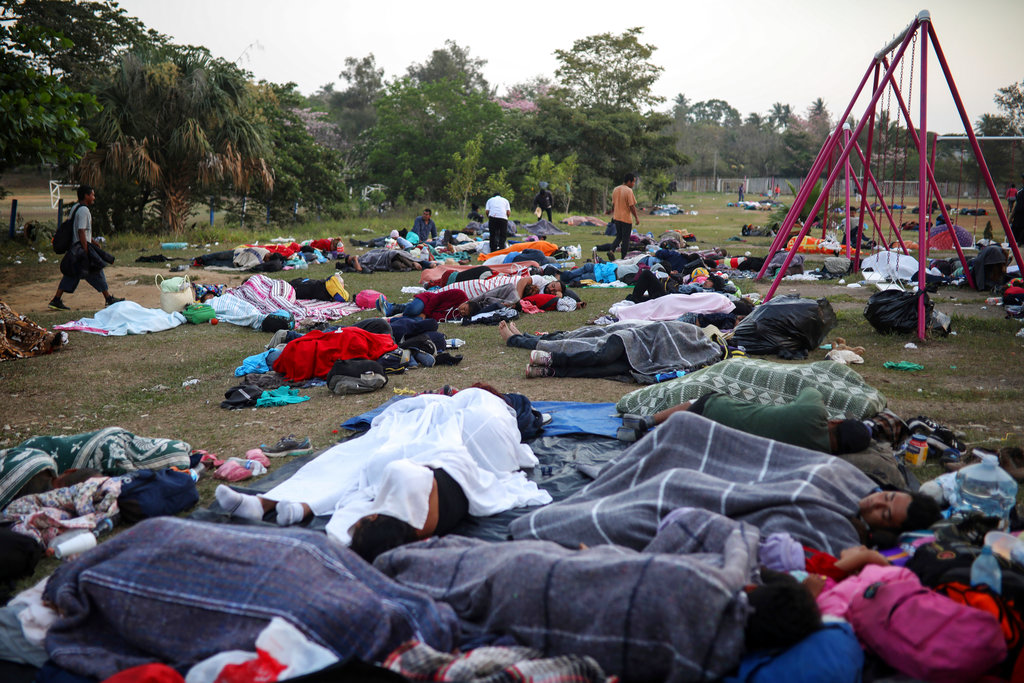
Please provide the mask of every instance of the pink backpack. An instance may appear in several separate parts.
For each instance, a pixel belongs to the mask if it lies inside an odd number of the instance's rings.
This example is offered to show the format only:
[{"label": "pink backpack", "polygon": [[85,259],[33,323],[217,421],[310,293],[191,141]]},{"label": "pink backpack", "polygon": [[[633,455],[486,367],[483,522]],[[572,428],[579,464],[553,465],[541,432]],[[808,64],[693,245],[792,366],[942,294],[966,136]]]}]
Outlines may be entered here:
[{"label": "pink backpack", "polygon": [[357,292],[354,302],[362,309],[372,309],[376,307],[377,299],[381,296],[380,292],[370,289]]},{"label": "pink backpack", "polygon": [[915,576],[891,582],[875,582],[854,597],[846,615],[860,640],[889,664],[906,675],[936,683],[958,683],[975,680],[1007,657],[1006,642],[997,619],[990,613],[958,603],[923,586]]}]

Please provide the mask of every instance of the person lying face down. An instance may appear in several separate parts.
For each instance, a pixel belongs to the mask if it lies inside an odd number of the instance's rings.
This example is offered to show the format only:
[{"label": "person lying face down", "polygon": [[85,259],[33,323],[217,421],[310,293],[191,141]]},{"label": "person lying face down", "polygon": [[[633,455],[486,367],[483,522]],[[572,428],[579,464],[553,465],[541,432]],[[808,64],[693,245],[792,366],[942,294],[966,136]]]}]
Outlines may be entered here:
[{"label": "person lying face down", "polygon": [[781,405],[766,405],[715,393],[706,394],[698,399],[656,413],[653,417],[653,425],[661,424],[672,414],[682,411],[692,412],[738,430],[810,449],[833,454],[855,453],[865,449],[871,444],[872,430],[858,419],[829,419],[822,395],[817,389],[807,388],[800,392],[792,403]]}]

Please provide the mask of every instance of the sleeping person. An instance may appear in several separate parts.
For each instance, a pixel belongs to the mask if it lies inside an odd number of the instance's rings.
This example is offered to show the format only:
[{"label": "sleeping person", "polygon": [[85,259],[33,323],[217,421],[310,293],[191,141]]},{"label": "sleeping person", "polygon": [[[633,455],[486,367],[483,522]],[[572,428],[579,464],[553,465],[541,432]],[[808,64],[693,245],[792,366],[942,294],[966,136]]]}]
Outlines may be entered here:
[{"label": "sleeping person", "polygon": [[[278,525],[298,524],[313,515],[331,515],[325,531],[347,545],[357,533],[413,540],[449,531],[466,514],[485,517],[519,506],[542,505],[552,501],[549,494],[527,479],[521,468],[535,466],[538,462],[529,446],[522,444],[514,410],[503,400],[487,390],[470,388],[451,396],[426,394],[404,399],[393,404],[373,419],[370,430],[361,437],[341,442],[301,468],[291,478],[259,496],[241,494],[226,486],[217,487],[218,505],[231,515],[258,522],[271,508],[276,510]],[[388,528],[388,516],[405,524],[395,536]],[[380,548],[378,541],[371,541],[366,547]]]}]

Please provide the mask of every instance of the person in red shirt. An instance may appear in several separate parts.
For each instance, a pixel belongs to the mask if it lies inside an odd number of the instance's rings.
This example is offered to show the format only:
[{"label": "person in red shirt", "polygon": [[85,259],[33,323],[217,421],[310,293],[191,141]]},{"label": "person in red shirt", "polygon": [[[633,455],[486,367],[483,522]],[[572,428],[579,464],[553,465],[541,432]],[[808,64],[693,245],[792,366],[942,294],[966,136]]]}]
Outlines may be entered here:
[{"label": "person in red shirt", "polygon": [[1009,184],[1006,191],[1006,198],[1008,201],[1008,215],[1012,214],[1016,198],[1017,192],[1017,188],[1013,184]]},{"label": "person in red shirt", "polygon": [[411,302],[404,304],[396,304],[387,302],[385,296],[378,298],[377,307],[382,314],[388,317],[399,314],[406,317],[425,318],[432,318],[439,321],[452,321],[466,317],[470,317],[479,313],[481,307],[479,303],[469,300],[465,292],[459,289],[453,289],[439,292],[426,291],[416,295]]}]

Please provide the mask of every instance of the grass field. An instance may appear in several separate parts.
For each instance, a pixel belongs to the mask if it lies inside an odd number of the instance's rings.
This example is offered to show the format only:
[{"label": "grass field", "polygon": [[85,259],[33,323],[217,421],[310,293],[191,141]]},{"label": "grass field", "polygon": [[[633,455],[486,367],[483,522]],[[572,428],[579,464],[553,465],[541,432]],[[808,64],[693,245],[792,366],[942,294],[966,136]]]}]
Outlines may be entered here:
[{"label": "grass field", "polygon": [[[179,327],[159,334],[109,338],[73,332],[69,346],[58,354],[0,364],[0,448],[11,446],[34,434],[86,432],[114,424],[143,435],[179,438],[226,459],[289,434],[310,437],[317,448],[324,448],[345,435],[338,425],[397,394],[436,389],[446,384],[461,388],[480,381],[539,400],[616,401],[637,386],[607,380],[523,378],[528,353],[503,346],[494,327],[442,325],[445,334],[466,340],[460,365],[413,370],[393,378],[380,392],[339,398],[323,387],[301,391],[312,400],[285,407],[227,411],[218,407],[225,391],[236,383],[233,371],[245,357],[261,352],[270,335],[225,324]],[[890,407],[905,419],[924,414],[961,432],[970,446],[1024,445],[1024,338],[1015,335],[1023,326],[984,301],[991,293],[944,287],[933,299],[937,309],[952,315],[954,335],[926,338],[878,335],[861,314],[872,289],[848,287],[861,279],[852,275],[843,282],[783,282],[778,293],[830,298],[839,322],[826,341],[840,337],[867,350],[858,371],[888,398]],[[45,309],[58,279],[57,258],[45,249],[35,251],[22,241],[5,239],[0,240],[0,298],[45,327],[92,314],[101,298],[85,284],[65,301],[76,310],[60,313]],[[733,255],[765,255],[769,238],[735,240],[743,224],[767,222],[768,214],[725,206],[732,196],[679,194],[669,200],[697,214],[655,218],[642,213],[641,229],[657,236],[670,227],[693,231],[700,247],[723,246]],[[358,221],[298,224],[262,232],[234,231],[218,226],[190,236],[191,248],[165,255],[185,258],[243,242],[289,235],[297,239],[337,235],[364,240],[409,225],[416,210]],[[130,234],[110,236],[108,245],[119,261],[106,272],[114,294],[142,302],[155,301],[153,275],[167,272],[167,265],[133,263],[139,255],[159,252],[160,237]],[[537,332],[576,328],[598,317],[628,292],[614,289],[582,289],[587,308],[573,312],[526,316],[517,323],[524,331]],[[349,291],[371,288],[403,302],[402,286],[418,285],[416,273],[382,273],[345,276]],[[552,241],[580,246],[586,257],[594,245],[610,241],[600,228],[582,227]],[[908,374],[882,367],[886,360],[921,363],[925,370]],[[452,211],[434,209],[439,228],[465,225]],[[327,277],[335,271],[330,263],[283,276]],[[207,284],[225,281],[222,273],[191,270],[190,275]],[[741,290],[765,294],[771,282],[738,281]],[[959,223],[980,237],[988,216]],[[204,479],[201,484],[202,505],[212,500],[213,482]],[[938,466],[927,465],[918,472],[924,480],[938,474]],[[342,325],[376,313],[366,312],[344,319]],[[815,350],[808,360],[823,360],[826,351]]]}]

